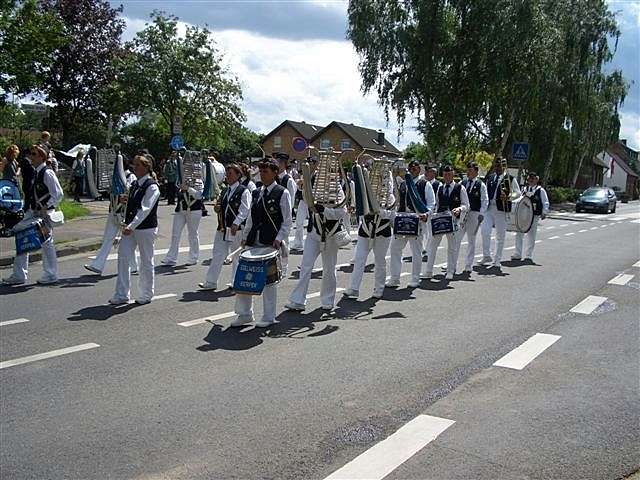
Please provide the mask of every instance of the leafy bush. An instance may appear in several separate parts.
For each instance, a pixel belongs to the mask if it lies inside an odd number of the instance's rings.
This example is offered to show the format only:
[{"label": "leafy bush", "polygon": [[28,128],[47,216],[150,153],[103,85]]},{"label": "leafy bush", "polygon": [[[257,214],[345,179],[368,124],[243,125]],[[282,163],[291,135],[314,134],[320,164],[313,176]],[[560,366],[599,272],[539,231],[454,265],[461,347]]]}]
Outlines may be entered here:
[{"label": "leafy bush", "polygon": [[575,202],[579,196],[582,192],[582,190],[575,189],[564,187],[549,187],[547,191],[550,203],[554,204],[568,202]]}]

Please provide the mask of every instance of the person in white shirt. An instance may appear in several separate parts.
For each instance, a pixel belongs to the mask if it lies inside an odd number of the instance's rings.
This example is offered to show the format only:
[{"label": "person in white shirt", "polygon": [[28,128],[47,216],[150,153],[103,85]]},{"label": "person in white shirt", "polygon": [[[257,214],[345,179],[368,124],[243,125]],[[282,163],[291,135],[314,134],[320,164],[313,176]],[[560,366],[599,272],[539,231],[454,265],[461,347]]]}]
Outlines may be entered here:
[{"label": "person in white shirt", "polygon": [[[307,295],[315,261],[321,254],[323,270],[320,297],[322,310],[331,311],[335,304],[337,280],[336,275],[336,268],[339,245],[336,240],[336,235],[341,235],[345,233],[344,219],[347,215],[346,207],[333,208],[325,207],[320,204],[315,204],[310,211],[308,233],[305,241],[298,283],[291,294],[286,308],[295,311],[304,311],[307,303]],[[327,186],[327,188],[335,188],[338,192],[337,205],[345,200],[343,188],[339,185]],[[306,181],[314,182],[313,177]]]},{"label": "person in white shirt", "polygon": [[527,186],[523,187],[522,194],[530,197],[532,201],[534,214],[532,226],[526,234],[517,232],[515,242],[515,252],[511,259],[514,260],[522,260],[523,241],[526,236],[526,241],[527,239],[524,260],[529,261],[533,261],[533,254],[537,233],[538,223],[545,218],[549,211],[549,200],[546,191],[538,184],[539,178],[535,172],[529,172],[527,179]]},{"label": "person in white shirt", "polygon": [[[429,184],[430,184],[435,195],[441,183],[436,178],[437,173],[437,169],[433,167],[428,167],[425,172],[425,178]],[[427,222],[426,228],[423,229],[423,248],[422,253],[423,257],[427,257],[429,252],[432,239],[430,222]],[[423,258],[423,262],[427,259]]]},{"label": "person in white shirt", "polygon": [[[110,199],[109,212],[105,226],[103,237],[103,242],[94,260],[89,264],[84,265],[84,268],[99,275],[103,273],[109,253],[114,245],[114,241],[120,232],[121,227],[124,217],[125,205],[120,202],[120,195],[111,194]],[[118,164],[122,163],[127,190],[130,189],[132,185],[136,180],[136,176],[129,170],[129,161],[125,162],[122,155],[118,153],[116,163]],[[131,258],[131,272],[137,274],[138,267],[135,254]]]},{"label": "person in white shirt", "polygon": [[413,178],[417,192],[426,206],[427,212],[420,212],[416,208],[407,188],[406,182],[403,178],[399,188],[399,199],[398,212],[421,213],[420,224],[417,237],[410,237],[398,236],[395,231],[390,248],[390,278],[385,285],[389,287],[396,287],[400,285],[400,278],[402,267],[403,250],[408,242],[412,253],[412,274],[408,287],[415,288],[419,287],[422,261],[423,230],[427,228],[426,222],[428,214],[433,208],[435,204],[434,192],[429,182],[420,175],[420,162],[413,160],[408,165],[409,173]]},{"label": "person in white shirt", "polygon": [[[239,182],[242,176],[242,168],[237,164],[228,164],[226,168],[226,181],[228,186],[221,194],[220,206],[216,206],[218,217],[218,224],[215,236],[211,262],[207,271],[205,282],[198,284],[202,290],[216,290],[223,263],[231,251],[236,251],[241,244],[242,238],[242,227],[248,216],[251,205],[251,194],[250,189]],[[238,255],[233,255],[231,278],[233,282],[238,261]]]},{"label": "person in white shirt", "polygon": [[[494,268],[500,269],[507,225],[506,222],[506,213],[511,207],[511,203],[505,194],[502,187],[504,176],[508,175],[511,191],[520,194],[520,189],[517,180],[503,170],[500,158],[496,158],[494,165],[495,171],[486,177],[486,181],[489,201],[489,206],[484,217],[481,227],[483,254],[482,259],[478,262],[480,265],[491,263]],[[491,232],[494,225],[496,230],[496,237],[495,248],[493,258],[491,254]]]},{"label": "person in white shirt", "polygon": [[[49,231],[49,237],[42,245],[43,273],[37,283],[43,285],[58,283],[57,260],[54,242],[53,229],[48,220],[48,213],[54,210],[63,198],[64,193],[56,175],[46,164],[49,154],[49,148],[43,144],[33,144],[30,150],[30,160],[35,170],[35,177],[30,191],[25,194],[25,217],[31,216],[43,218],[44,226]],[[28,275],[29,254],[25,253],[15,256],[12,275],[2,282],[7,285],[21,285],[27,281]]]},{"label": "person in white shirt", "polygon": [[289,162],[289,155],[285,153],[274,153],[273,156],[278,163],[279,169],[278,175],[276,180],[278,184],[286,188],[289,193],[290,198],[292,203],[296,193],[297,189],[296,181],[292,175],[288,172]]},{"label": "person in white shirt", "polygon": [[[378,214],[372,214],[359,217],[358,237],[354,255],[354,265],[351,277],[350,288],[344,292],[344,296],[351,298],[358,298],[361,284],[368,255],[372,249],[374,253],[374,266],[375,272],[373,298],[379,299],[383,296],[386,278],[386,254],[389,248],[392,232],[392,224],[395,217],[395,211],[381,208]],[[389,175],[387,191],[394,192],[393,177]],[[389,197],[389,205],[395,204],[395,195],[391,193]]]},{"label": "person in white shirt", "polygon": [[248,189],[250,193],[254,191],[257,188],[256,185],[252,179],[251,168],[247,163],[240,163],[238,164],[242,171],[242,177],[240,180],[240,184],[244,186]]},{"label": "person in white shirt", "polygon": [[[203,203],[202,198],[204,188],[204,184],[201,177],[195,179],[192,186],[188,186],[186,179],[184,179],[179,191],[175,211],[173,218],[172,233],[170,248],[166,256],[161,263],[166,266],[175,266],[177,261],[181,236],[185,225],[187,226],[189,245],[189,258],[185,265],[196,265],[199,258],[199,225],[202,218]],[[196,160],[193,165],[194,169],[203,168],[203,164]]]},{"label": "person in white shirt", "polygon": [[[291,197],[288,190],[276,182],[278,175],[278,163],[274,160],[263,160],[259,165],[260,176],[262,185],[252,193],[252,202],[250,212],[243,230],[243,238],[242,245],[250,247],[261,247],[270,246],[278,250],[283,249],[283,242],[287,241],[292,222]],[[262,293],[263,301],[263,314],[260,320],[255,323],[256,327],[265,328],[275,323],[277,296],[277,284],[270,284],[265,286]],[[235,312],[237,316],[230,324],[234,327],[241,326],[254,321],[253,310],[253,296],[237,292],[235,302]],[[282,258],[282,264],[286,276],[286,259]]]},{"label": "person in white shirt", "polygon": [[[466,252],[464,272],[472,272],[472,266],[474,261],[475,253],[476,236],[489,204],[487,189],[485,184],[478,177],[479,166],[474,162],[470,162],[467,167],[467,179],[462,183],[466,190],[469,200],[470,208],[467,213],[465,225],[458,237],[460,243],[466,235],[468,243]],[[459,243],[458,248],[460,251],[460,245]]]},{"label": "person in white shirt", "polygon": [[[454,182],[454,169],[450,166],[445,166],[443,170],[443,182],[439,187],[436,193],[436,202],[435,213],[449,212],[461,222],[469,208],[469,201],[466,189],[462,184]],[[426,270],[422,278],[429,279],[433,277],[433,269],[439,244],[445,235],[447,239],[447,269],[445,279],[450,281],[454,277],[458,255],[458,250],[459,242],[458,237],[463,234],[458,230],[457,232],[440,234],[433,234],[427,261]]]},{"label": "person in white shirt", "polygon": [[126,205],[123,235],[118,247],[118,273],[116,283],[115,294],[108,302],[113,305],[127,304],[130,298],[131,257],[135,254],[136,246],[140,253],[139,282],[138,280],[139,294],[136,303],[145,304],[151,302],[154,294],[155,281],[154,264],[154,246],[158,230],[157,208],[160,196],[160,190],[156,180],[151,159],[143,155],[137,155],[133,161],[133,169],[138,180],[133,182],[128,195],[121,196],[120,202]]}]

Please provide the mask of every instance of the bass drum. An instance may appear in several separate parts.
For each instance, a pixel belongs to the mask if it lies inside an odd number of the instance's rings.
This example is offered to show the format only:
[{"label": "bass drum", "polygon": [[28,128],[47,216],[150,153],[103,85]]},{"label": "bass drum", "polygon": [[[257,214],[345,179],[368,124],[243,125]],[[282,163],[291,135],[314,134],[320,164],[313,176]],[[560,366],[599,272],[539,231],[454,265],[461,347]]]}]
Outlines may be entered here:
[{"label": "bass drum", "polygon": [[534,217],[532,200],[528,196],[523,196],[511,202],[512,204],[511,212],[507,216],[507,231],[521,233],[527,233],[532,227]]}]

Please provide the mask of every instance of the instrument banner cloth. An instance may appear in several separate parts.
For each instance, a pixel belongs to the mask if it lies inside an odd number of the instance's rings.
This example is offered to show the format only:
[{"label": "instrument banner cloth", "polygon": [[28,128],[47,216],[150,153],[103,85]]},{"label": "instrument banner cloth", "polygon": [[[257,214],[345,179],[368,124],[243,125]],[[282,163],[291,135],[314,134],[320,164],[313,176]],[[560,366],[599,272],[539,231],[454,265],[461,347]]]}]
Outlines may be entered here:
[{"label": "instrument banner cloth", "polygon": [[44,225],[42,220],[38,218],[31,218],[22,222],[14,227],[15,234],[16,252],[19,255],[39,250],[42,246],[50,237],[50,233],[44,230]]},{"label": "instrument banner cloth", "polygon": [[432,235],[439,235],[443,234],[452,233],[458,231],[458,224],[455,220],[451,212],[443,212],[441,213],[435,214],[431,217],[430,221],[431,223]]},{"label": "instrument banner cloth", "polygon": [[282,278],[282,268],[279,250],[269,247],[257,247],[247,249],[241,253],[234,280],[233,289],[237,293],[253,295],[261,295],[266,285],[278,283]]},{"label": "instrument banner cloth", "polygon": [[393,226],[394,234],[398,237],[417,237],[419,233],[419,217],[417,214],[405,213],[397,213],[394,220],[394,228]]}]

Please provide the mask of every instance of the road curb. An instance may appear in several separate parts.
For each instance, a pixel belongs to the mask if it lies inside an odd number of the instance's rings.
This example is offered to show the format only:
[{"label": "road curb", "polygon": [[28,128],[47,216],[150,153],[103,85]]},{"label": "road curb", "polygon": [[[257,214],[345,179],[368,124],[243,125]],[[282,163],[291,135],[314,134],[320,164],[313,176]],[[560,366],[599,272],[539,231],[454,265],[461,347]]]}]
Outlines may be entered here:
[{"label": "road curb", "polygon": [[[93,237],[80,240],[64,243],[56,246],[56,253],[58,258],[95,250],[101,246],[102,242],[102,237]],[[4,255],[0,256],[0,267],[9,266],[13,265],[14,255]],[[29,254],[30,261],[37,261],[41,260],[42,254],[42,250]]]}]

